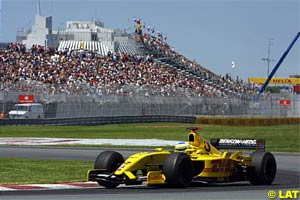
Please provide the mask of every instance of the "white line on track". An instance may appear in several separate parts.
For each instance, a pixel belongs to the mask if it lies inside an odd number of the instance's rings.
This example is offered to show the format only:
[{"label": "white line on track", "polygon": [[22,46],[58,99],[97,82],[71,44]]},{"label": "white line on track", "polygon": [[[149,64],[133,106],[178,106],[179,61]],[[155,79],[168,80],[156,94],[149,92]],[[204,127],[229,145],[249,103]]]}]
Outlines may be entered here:
[{"label": "white line on track", "polygon": [[116,145],[137,146],[173,146],[180,142],[180,141],[169,140],[149,139],[90,139],[68,138],[45,138],[13,137],[4,137],[0,138],[0,145],[63,145],[77,145],[75,144],[84,145]]}]

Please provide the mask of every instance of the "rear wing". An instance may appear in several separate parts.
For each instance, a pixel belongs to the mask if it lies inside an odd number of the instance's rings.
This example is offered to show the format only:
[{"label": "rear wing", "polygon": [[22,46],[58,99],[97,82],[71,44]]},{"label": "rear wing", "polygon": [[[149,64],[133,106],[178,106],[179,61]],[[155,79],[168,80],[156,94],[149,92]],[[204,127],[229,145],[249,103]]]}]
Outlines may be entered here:
[{"label": "rear wing", "polygon": [[210,140],[210,143],[214,146],[219,149],[255,149],[258,151],[264,151],[265,149],[265,140],[263,139],[220,139],[214,138]]}]

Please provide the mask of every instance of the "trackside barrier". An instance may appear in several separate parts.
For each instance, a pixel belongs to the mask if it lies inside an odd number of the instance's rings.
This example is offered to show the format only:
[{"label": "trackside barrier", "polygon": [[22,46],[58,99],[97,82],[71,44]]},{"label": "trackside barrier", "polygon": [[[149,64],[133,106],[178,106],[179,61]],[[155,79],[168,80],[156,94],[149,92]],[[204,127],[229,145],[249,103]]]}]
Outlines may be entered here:
[{"label": "trackside barrier", "polygon": [[203,124],[230,125],[235,126],[257,126],[257,125],[261,126],[266,125],[264,126],[283,124],[300,124],[300,118],[244,118],[222,117],[209,117],[180,116],[155,115],[150,116],[126,116],[104,117],[99,117],[65,118],[57,118],[35,119],[0,119],[0,125],[63,125],[98,125],[111,124],[134,123],[164,122],[190,123]]},{"label": "trackside barrier", "polygon": [[74,118],[57,118],[35,119],[0,119],[0,125],[98,125],[111,124],[132,123],[138,123],[161,122],[166,122],[189,123],[195,123],[196,117],[192,116],[174,116],[158,115],[153,116],[134,116],[100,117],[96,117]]},{"label": "trackside barrier", "polygon": [[300,118],[274,118],[238,118],[230,117],[226,118],[222,117],[201,117],[197,116],[196,119],[195,123],[200,124],[208,124],[227,125],[235,125],[239,126],[243,125],[248,126],[274,125],[285,124],[300,124]]}]

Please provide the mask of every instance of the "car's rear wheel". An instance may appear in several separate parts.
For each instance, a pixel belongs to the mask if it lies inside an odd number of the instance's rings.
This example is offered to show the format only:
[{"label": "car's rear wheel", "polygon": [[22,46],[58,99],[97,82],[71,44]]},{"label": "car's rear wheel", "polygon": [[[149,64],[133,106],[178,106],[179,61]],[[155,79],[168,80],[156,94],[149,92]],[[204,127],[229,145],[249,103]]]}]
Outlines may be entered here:
[{"label": "car's rear wheel", "polygon": [[268,152],[261,152],[257,151],[250,154],[252,158],[252,163],[254,167],[250,167],[248,170],[248,179],[252,185],[271,185],[276,175],[276,173],[277,167],[275,158],[272,153]]},{"label": "car's rear wheel", "polygon": [[193,165],[193,164],[190,158],[187,154],[180,152],[176,152],[167,156],[164,162],[163,167],[163,172],[166,178],[166,180],[167,184],[173,187],[186,187],[190,185],[192,181],[194,172]]},{"label": "car's rear wheel", "polygon": [[[119,152],[111,151],[105,151],[101,153],[100,153],[96,159],[94,166],[94,169],[105,169],[108,173],[112,173],[117,170],[120,165],[124,162],[124,158],[123,157]],[[115,183],[104,181],[97,181],[99,185],[101,185],[107,188],[114,188],[118,186],[119,184],[120,183]]]}]

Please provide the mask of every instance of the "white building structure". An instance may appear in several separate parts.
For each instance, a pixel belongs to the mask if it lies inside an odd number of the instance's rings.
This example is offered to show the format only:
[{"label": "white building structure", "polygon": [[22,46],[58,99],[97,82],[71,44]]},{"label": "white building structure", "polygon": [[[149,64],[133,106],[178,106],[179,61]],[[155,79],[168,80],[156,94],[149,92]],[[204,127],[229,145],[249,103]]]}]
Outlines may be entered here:
[{"label": "white building structure", "polygon": [[35,17],[35,24],[27,34],[26,37],[21,38],[24,40],[20,41],[16,40],[26,45],[26,48],[31,48],[32,45],[37,45],[54,47],[58,45],[58,42],[55,36],[52,31],[52,16],[47,17],[41,16],[40,2],[37,0],[37,13]]},{"label": "white building structure", "polygon": [[131,39],[130,35],[124,32],[117,30],[106,28],[104,28],[104,23],[98,20],[93,21],[70,21],[66,22],[66,29],[58,34],[59,42],[58,50],[62,51],[66,49],[71,50],[86,49],[84,50],[96,51],[102,55],[107,55],[108,51],[113,52],[133,54],[138,53],[136,45],[135,40]]},{"label": "white building structure", "polygon": [[34,45],[39,45],[47,47],[51,47],[60,50],[58,51],[73,50],[82,50],[95,51],[102,55],[107,55],[108,52],[122,53],[133,54],[140,53],[137,47],[136,41],[129,34],[125,32],[104,27],[104,23],[99,20],[87,21],[67,21],[65,30],[55,31],[52,30],[52,16],[48,17],[41,16],[40,5],[39,0],[37,0],[37,13],[35,17],[35,23],[31,30],[21,31],[17,31],[17,42],[25,44],[27,49],[29,49]]},{"label": "white building structure", "polygon": [[27,48],[31,48],[32,45],[39,45],[48,47],[55,47],[57,44],[57,39],[55,39],[55,35],[52,32],[52,17],[45,17],[38,15],[36,15],[35,18],[35,23],[31,30],[27,36],[25,40],[22,40],[22,43],[26,45]]},{"label": "white building structure", "polygon": [[115,51],[114,30],[112,29],[104,28],[103,22],[99,21],[70,21],[66,22],[66,29],[59,33],[59,38],[60,42],[58,48],[61,51],[65,49],[73,50],[80,49],[84,49],[93,51],[97,51],[101,54],[106,54],[110,51],[113,52]]}]

